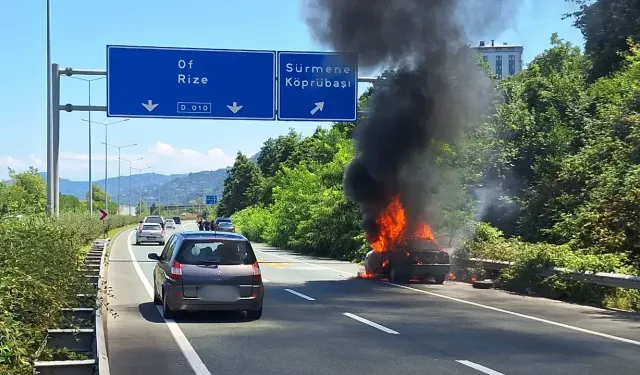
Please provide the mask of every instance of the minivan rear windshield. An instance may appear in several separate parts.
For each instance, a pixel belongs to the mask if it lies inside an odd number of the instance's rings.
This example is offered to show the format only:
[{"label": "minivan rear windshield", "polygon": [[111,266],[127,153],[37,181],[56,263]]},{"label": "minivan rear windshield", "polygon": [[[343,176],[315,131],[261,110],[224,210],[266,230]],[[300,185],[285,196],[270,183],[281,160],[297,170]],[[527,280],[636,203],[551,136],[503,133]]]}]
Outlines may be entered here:
[{"label": "minivan rear windshield", "polygon": [[248,241],[239,241],[215,239],[213,240],[188,240],[183,243],[181,250],[177,258],[178,262],[184,264],[206,264],[233,265],[252,264],[256,262],[255,255]]},{"label": "minivan rear windshield", "polygon": [[159,224],[163,222],[162,218],[158,217],[147,217],[145,221],[145,222],[152,223],[157,223]]}]

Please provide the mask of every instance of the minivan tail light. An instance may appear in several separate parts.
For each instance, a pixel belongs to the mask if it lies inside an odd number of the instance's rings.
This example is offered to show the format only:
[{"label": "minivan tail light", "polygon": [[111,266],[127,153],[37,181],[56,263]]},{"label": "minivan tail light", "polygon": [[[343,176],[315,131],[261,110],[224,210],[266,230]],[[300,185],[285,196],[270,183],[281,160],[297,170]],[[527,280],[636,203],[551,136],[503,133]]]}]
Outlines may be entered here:
[{"label": "minivan tail light", "polygon": [[174,261],[171,267],[170,274],[170,278],[174,280],[181,279],[183,274],[182,270],[183,268],[182,264],[176,261]]},{"label": "minivan tail light", "polygon": [[261,271],[259,265],[260,264],[256,261],[252,266],[253,272],[253,280],[256,281],[262,281],[261,275]]}]

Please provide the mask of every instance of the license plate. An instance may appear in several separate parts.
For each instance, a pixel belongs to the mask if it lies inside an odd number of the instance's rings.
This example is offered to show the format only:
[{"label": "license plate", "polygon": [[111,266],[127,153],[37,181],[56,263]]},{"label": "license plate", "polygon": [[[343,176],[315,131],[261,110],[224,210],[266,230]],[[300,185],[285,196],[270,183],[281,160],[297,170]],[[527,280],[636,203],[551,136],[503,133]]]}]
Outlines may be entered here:
[{"label": "license plate", "polygon": [[198,298],[205,301],[218,302],[234,302],[239,299],[239,295],[236,287],[231,286],[217,285],[210,285],[198,287]]}]

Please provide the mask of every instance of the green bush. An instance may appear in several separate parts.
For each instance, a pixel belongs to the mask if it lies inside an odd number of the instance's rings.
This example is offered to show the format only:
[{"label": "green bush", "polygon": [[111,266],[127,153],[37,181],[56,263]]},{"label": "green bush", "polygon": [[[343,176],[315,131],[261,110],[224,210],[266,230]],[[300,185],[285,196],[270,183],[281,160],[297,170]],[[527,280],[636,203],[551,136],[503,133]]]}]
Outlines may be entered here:
[{"label": "green bush", "polygon": [[[37,350],[42,345],[47,329],[58,326],[61,322],[61,308],[77,306],[75,294],[92,292],[79,269],[82,263],[86,245],[103,234],[106,226],[96,218],[88,214],[78,214],[62,213],[59,218],[48,218],[41,215],[27,216],[20,219],[0,220],[0,293],[0,374],[23,375],[31,374]],[[111,228],[136,223],[136,217],[122,217],[113,216],[109,224]]]},{"label": "green bush", "polygon": [[251,206],[235,213],[231,218],[237,231],[246,237],[251,241],[258,242],[266,242],[270,232],[270,225],[272,222],[272,217],[270,211],[266,208],[254,206]]},{"label": "green bush", "polygon": [[[608,287],[562,279],[556,276],[550,277],[537,276],[537,268],[563,268],[578,272],[600,272],[636,275],[638,270],[628,265],[629,261],[624,253],[590,254],[573,250],[569,245],[556,245],[544,243],[528,243],[515,238],[505,239],[500,231],[482,222],[478,227],[473,238],[469,239],[459,254],[464,257],[508,261],[514,264],[500,272],[499,286],[507,290],[523,293],[532,293],[551,298],[638,311],[640,307],[640,291]],[[485,276],[476,266],[466,270],[458,266],[457,271],[463,279],[468,278],[467,272],[477,277]]]}]

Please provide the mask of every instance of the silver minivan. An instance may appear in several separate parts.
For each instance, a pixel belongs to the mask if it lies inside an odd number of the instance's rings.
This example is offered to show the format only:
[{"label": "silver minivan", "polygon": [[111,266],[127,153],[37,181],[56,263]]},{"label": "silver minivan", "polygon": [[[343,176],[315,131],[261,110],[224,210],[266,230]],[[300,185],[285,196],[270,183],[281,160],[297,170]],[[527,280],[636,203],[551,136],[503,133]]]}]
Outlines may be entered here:
[{"label": "silver minivan", "polygon": [[259,265],[250,243],[244,236],[233,233],[198,232],[180,232],[171,236],[161,254],[149,253],[148,258],[157,261],[154,271],[154,302],[162,307],[163,316],[167,319],[173,319],[177,311],[246,311],[248,318],[252,320],[260,319],[262,315],[264,288]]}]

